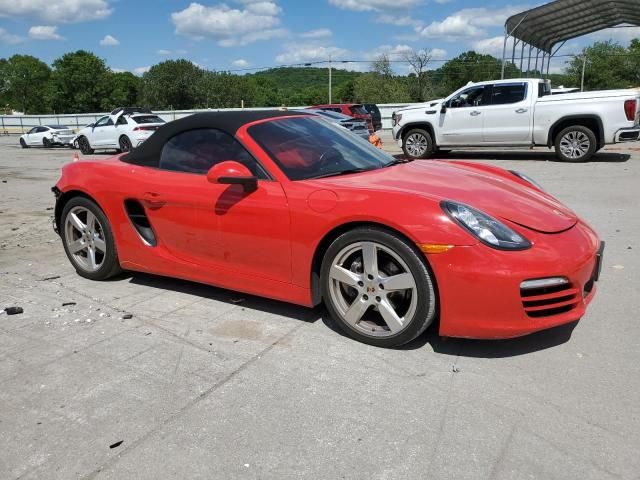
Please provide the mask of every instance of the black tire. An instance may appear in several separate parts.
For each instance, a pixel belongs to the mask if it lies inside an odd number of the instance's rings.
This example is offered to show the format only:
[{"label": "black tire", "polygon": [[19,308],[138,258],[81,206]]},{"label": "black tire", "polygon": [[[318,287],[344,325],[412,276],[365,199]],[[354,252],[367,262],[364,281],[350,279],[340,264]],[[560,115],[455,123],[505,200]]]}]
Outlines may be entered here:
[{"label": "black tire", "polygon": [[132,147],[132,145],[131,141],[126,135],[122,135],[119,139],[119,151],[125,153],[131,151]]},{"label": "black tire", "polygon": [[[321,270],[321,289],[324,302],[331,316],[340,330],[350,337],[364,343],[385,348],[395,347],[408,343],[423,333],[433,322],[436,314],[438,301],[434,277],[423,254],[416,247],[399,235],[382,228],[372,227],[359,227],[344,233],[334,240],[325,253]],[[386,336],[367,335],[344,320],[333,300],[330,290],[331,286],[330,270],[335,259],[349,246],[360,242],[374,242],[387,248],[395,253],[408,267],[416,286],[417,300],[414,313],[405,326],[395,334],[390,333]],[[373,310],[366,310],[375,313],[375,306]],[[370,295],[378,295],[381,293],[373,293]],[[360,301],[358,297],[353,301]]]},{"label": "black tire", "polygon": [[[575,163],[588,161],[596,151],[598,149],[596,136],[592,130],[586,127],[578,125],[574,125],[564,129],[557,134],[554,143],[556,156],[560,161]],[[568,155],[563,149],[563,139],[567,142],[569,137],[581,139],[588,143],[588,147],[582,147],[585,151],[576,156]],[[584,142],[582,145],[586,145]],[[573,150],[577,152],[579,150]]]},{"label": "black tire", "polygon": [[21,148],[25,149],[30,147],[26,144],[26,143],[23,138],[20,138],[19,142],[21,146]]},{"label": "black tire", "polygon": [[[93,201],[85,197],[78,196],[70,199],[65,205],[61,215],[60,228],[60,234],[65,251],[69,260],[79,275],[92,280],[104,280],[109,278],[122,272],[119,262],[116,247],[112,230],[108,220],[101,208]],[[100,267],[96,270],[92,272],[85,271],[76,261],[70,252],[68,247],[66,223],[67,217],[74,207],[82,207],[93,213],[101,226],[107,251],[104,255],[103,261]]]},{"label": "black tire", "polygon": [[53,144],[52,143],[47,137],[43,138],[43,147],[46,148],[51,148]]},{"label": "black tire", "polygon": [[422,129],[412,129],[403,136],[403,143],[402,148],[404,153],[408,158],[415,159],[425,159],[431,157],[434,152],[434,144],[430,133]]},{"label": "black tire", "polygon": [[87,155],[93,154],[94,150],[92,149],[88,140],[86,137],[83,136],[78,139],[78,145],[82,154]]}]

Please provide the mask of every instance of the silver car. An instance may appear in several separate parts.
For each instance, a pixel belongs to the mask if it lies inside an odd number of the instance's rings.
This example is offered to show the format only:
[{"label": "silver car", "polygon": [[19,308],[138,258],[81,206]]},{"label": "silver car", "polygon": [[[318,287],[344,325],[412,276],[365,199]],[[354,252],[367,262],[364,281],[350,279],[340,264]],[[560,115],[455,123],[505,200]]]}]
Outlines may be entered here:
[{"label": "silver car", "polygon": [[331,111],[315,109],[305,109],[304,113],[311,113],[323,117],[325,120],[343,127],[360,137],[368,141],[369,139],[369,131],[366,120],[362,119],[357,119],[341,113]]}]

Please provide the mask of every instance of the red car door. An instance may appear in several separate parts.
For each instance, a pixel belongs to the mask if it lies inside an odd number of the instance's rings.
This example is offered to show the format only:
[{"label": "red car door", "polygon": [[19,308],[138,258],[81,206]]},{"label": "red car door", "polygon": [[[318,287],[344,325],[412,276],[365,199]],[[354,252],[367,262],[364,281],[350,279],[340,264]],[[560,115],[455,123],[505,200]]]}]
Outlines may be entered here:
[{"label": "red car door", "polygon": [[[267,173],[237,140],[223,132],[211,128],[182,132],[165,144],[157,169],[145,169],[145,175],[140,175],[142,199],[153,227],[157,232],[160,243],[178,258],[193,264],[195,268],[225,269],[230,275],[251,276],[289,282],[291,277],[290,254],[290,224],[287,200],[281,185],[269,178]],[[246,193],[240,185],[226,185],[210,183],[205,175],[214,164],[233,159],[246,165],[259,180],[257,191]]]}]

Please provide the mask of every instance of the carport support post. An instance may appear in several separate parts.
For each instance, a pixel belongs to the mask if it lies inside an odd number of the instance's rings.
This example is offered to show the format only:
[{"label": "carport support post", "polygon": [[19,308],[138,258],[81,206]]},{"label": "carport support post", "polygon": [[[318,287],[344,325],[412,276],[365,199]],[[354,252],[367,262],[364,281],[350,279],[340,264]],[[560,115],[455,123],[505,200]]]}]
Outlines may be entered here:
[{"label": "carport support post", "polygon": [[581,92],[585,91],[584,90],[584,83],[586,64],[587,59],[586,55],[583,54],[582,60],[583,60],[582,64],[581,81]]},{"label": "carport support post", "polygon": [[329,71],[329,85],[328,96],[329,102],[327,103],[331,104],[332,102],[332,65],[331,56],[329,56],[329,61],[328,65]]},{"label": "carport support post", "polygon": [[506,53],[506,48],[509,35],[507,34],[506,27],[505,28],[505,32],[504,36],[503,49],[502,59],[501,72],[501,79],[504,79],[505,68],[506,58],[505,59]]}]

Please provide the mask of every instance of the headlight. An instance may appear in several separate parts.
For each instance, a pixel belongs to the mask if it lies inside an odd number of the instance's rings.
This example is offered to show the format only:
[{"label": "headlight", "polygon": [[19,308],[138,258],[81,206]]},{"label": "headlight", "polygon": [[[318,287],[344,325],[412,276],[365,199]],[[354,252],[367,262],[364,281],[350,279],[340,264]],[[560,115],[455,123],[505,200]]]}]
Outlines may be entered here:
[{"label": "headlight", "polygon": [[484,243],[493,248],[505,250],[523,250],[531,247],[531,243],[525,238],[502,223],[490,216],[465,204],[451,201],[442,201],[441,206],[446,213],[460,225]]},{"label": "headlight", "polygon": [[509,172],[523,180],[528,183],[529,183],[540,190],[544,191],[544,190],[541,185],[532,179],[528,176],[520,172],[513,170],[509,170]]}]

